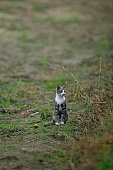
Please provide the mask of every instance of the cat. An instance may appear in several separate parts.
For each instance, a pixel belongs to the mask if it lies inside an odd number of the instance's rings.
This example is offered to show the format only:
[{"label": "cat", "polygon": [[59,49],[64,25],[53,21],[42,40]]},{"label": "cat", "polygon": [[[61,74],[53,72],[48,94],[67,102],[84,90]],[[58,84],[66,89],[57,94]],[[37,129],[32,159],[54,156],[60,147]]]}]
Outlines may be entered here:
[{"label": "cat", "polygon": [[52,124],[58,125],[63,124],[65,124],[68,119],[68,115],[66,105],[66,91],[65,86],[62,86],[58,85],[56,89],[56,94],[55,98],[54,111],[52,119],[52,121],[44,125],[46,126]]}]

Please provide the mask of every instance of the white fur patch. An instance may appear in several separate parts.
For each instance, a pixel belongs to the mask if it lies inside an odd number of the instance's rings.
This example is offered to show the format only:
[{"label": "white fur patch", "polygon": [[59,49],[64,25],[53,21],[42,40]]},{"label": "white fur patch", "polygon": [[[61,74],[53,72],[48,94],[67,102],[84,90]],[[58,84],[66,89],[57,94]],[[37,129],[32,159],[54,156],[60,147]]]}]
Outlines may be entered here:
[{"label": "white fur patch", "polygon": [[59,105],[65,102],[66,98],[65,100],[65,96],[61,96],[56,93],[55,101],[56,101],[58,105],[59,103]]},{"label": "white fur patch", "polygon": [[55,125],[60,125],[60,123],[56,122],[55,121]]},{"label": "white fur patch", "polygon": [[59,123],[62,125],[65,123],[63,122]]}]

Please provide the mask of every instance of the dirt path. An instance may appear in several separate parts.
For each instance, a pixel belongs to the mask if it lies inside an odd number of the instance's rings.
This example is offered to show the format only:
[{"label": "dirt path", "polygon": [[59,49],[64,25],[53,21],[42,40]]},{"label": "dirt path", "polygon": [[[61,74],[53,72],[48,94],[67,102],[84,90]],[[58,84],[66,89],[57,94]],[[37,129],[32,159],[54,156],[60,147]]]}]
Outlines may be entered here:
[{"label": "dirt path", "polygon": [[[93,57],[100,56],[102,52],[101,49],[105,47],[102,43],[107,41],[106,37],[107,37],[112,26],[111,22],[112,20],[112,1],[107,2],[92,0],[91,1],[81,0],[72,1],[68,0],[65,1],[61,0],[54,1],[46,0],[38,1],[34,0],[14,1],[0,1],[0,74],[1,98],[1,109],[2,107],[1,116],[1,131],[0,146],[1,150],[0,155],[0,170],[12,169],[19,170],[55,169],[53,170],[62,169],[69,169],[66,164],[68,160],[67,156],[64,160],[65,154],[61,148],[67,143],[74,139],[66,134],[70,130],[63,127],[58,128],[58,127],[44,129],[43,125],[45,121],[45,111],[49,120],[51,115],[51,111],[53,107],[54,91],[54,82],[62,83],[61,78],[58,77],[56,70],[46,63],[57,64],[64,66],[77,75],[82,74],[76,69],[80,63],[89,58],[89,60]],[[38,116],[30,117],[21,115],[22,112],[32,108],[36,108],[40,115]],[[39,121],[37,128],[33,126]],[[43,119],[39,116],[44,116],[44,121],[40,123]],[[5,119],[6,123],[4,126],[4,120]],[[100,50],[96,48],[100,46]],[[6,112],[11,112],[10,115]]]}]

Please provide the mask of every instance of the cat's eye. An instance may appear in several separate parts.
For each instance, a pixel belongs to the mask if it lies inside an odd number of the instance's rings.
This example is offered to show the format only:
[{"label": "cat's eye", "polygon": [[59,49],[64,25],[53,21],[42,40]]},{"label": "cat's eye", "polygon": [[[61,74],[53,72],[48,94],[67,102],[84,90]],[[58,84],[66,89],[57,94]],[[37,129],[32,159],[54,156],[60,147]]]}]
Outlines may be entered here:
[{"label": "cat's eye", "polygon": [[59,90],[60,93],[62,93],[62,90]]}]

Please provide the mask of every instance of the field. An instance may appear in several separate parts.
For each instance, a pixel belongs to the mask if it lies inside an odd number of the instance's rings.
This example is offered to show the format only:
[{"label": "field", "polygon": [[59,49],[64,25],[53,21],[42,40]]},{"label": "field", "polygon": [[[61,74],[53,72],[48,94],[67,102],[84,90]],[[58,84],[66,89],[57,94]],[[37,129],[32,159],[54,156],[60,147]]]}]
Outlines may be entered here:
[{"label": "field", "polygon": [[[112,170],[113,164],[113,0],[92,0],[88,1],[84,0],[59,0],[55,1],[45,0],[40,1],[38,0],[1,0],[0,3],[0,170],[80,170]],[[57,84],[66,85],[67,93],[67,107],[69,114],[69,121],[64,125],[57,126],[51,125],[44,128],[44,124],[51,121],[54,105],[55,91]]]}]

